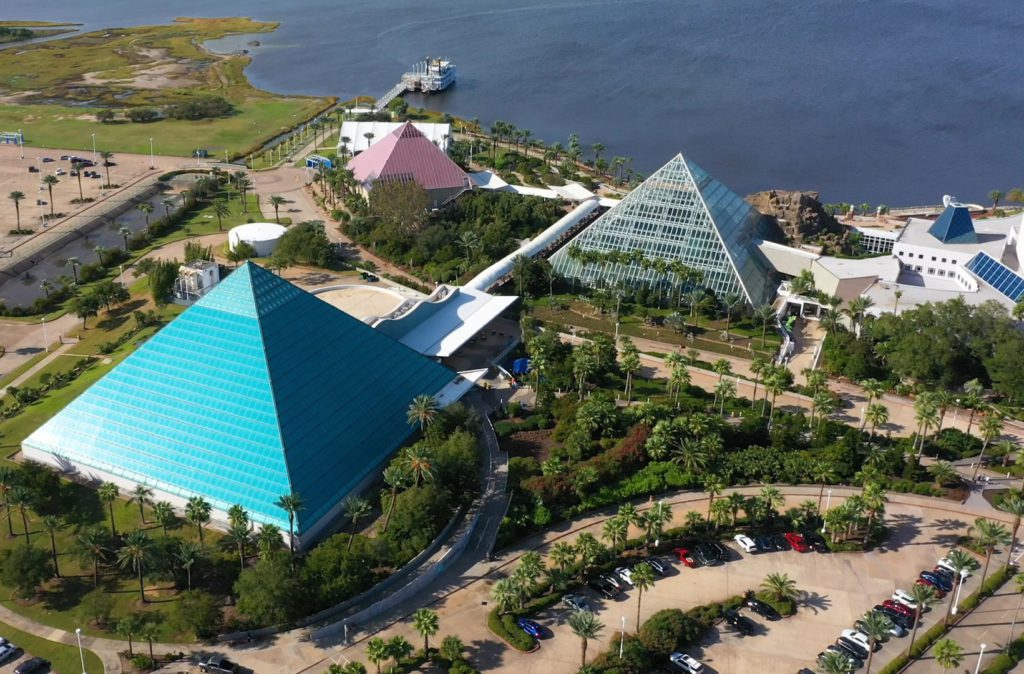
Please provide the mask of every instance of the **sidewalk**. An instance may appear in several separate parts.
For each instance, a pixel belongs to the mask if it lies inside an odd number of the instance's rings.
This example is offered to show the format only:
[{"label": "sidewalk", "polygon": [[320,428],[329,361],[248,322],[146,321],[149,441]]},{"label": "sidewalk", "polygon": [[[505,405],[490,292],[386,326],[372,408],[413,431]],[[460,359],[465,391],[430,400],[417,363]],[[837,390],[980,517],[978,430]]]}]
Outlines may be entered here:
[{"label": "sidewalk", "polygon": [[59,357],[66,354],[70,349],[77,345],[77,340],[73,341],[66,341],[59,347],[5,386],[0,391],[0,396],[5,395],[10,387],[19,387]]}]

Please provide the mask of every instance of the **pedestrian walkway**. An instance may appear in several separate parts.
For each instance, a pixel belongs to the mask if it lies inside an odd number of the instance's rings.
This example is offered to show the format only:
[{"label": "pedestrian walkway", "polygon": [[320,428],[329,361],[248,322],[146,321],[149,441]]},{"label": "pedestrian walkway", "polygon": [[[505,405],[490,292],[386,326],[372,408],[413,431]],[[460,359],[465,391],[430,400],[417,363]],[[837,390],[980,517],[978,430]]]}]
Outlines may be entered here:
[{"label": "pedestrian walkway", "polygon": [[0,390],[0,397],[6,394],[11,387],[19,387],[49,365],[59,357],[68,353],[73,347],[77,345],[77,340],[73,340],[64,342],[55,350],[10,382]]}]

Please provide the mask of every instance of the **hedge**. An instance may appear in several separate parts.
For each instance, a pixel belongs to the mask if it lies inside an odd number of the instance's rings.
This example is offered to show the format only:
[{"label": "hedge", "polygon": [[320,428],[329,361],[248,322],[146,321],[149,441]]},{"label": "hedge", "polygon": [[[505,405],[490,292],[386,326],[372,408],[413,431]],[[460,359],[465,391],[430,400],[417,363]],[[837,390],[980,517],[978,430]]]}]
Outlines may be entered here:
[{"label": "hedge", "polygon": [[515,617],[511,614],[499,615],[498,608],[493,608],[488,615],[488,626],[492,633],[519,651],[528,652],[536,648],[537,642],[535,638],[527,634],[517,626]]}]

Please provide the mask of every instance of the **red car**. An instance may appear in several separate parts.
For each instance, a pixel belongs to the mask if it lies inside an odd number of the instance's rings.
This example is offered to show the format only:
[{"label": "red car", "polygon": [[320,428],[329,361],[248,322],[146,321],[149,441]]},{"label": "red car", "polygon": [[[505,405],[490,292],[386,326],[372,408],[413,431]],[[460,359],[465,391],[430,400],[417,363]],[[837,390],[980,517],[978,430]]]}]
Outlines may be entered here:
[{"label": "red car", "polygon": [[908,617],[914,617],[915,613],[912,609],[901,603],[891,599],[888,599],[882,602],[883,606]]},{"label": "red car", "polygon": [[690,555],[690,551],[685,548],[676,548],[674,551],[678,556],[679,561],[689,568],[694,568],[698,565]]},{"label": "red car", "polygon": [[801,534],[794,532],[789,532],[784,534],[784,537],[793,549],[802,553],[809,552],[811,548],[806,542]]},{"label": "red car", "polygon": [[921,585],[925,585],[933,588],[938,598],[942,598],[947,594],[944,590],[925,578],[920,578],[916,580],[915,584]]}]

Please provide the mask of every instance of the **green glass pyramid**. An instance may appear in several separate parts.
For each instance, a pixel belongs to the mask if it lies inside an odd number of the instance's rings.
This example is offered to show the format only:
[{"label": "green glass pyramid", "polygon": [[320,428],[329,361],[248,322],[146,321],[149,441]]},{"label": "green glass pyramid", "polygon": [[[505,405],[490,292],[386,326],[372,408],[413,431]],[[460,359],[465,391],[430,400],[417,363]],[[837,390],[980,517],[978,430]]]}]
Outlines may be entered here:
[{"label": "green glass pyramid", "polygon": [[50,455],[50,462],[73,466],[86,476],[92,471],[143,484],[176,497],[204,496],[219,511],[241,503],[257,522],[274,523],[287,530],[287,514],[274,504],[282,494],[299,493],[305,504],[297,519],[296,532],[307,532],[392,453],[412,432],[405,417],[411,400],[419,394],[434,395],[457,377],[453,372],[250,262],[242,266],[24,441],[25,456]]},{"label": "green glass pyramid", "polygon": [[669,281],[671,274],[638,263],[608,264],[572,258],[570,250],[628,253],[639,250],[647,260],[678,261],[703,273],[700,284],[712,290],[720,297],[728,293],[739,293],[754,305],[768,301],[775,289],[771,266],[756,248],[757,241],[773,237],[766,219],[747,202],[697,165],[678,154],[552,256],[551,263],[562,276],[577,279],[589,285],[624,283],[628,285],[649,285]]}]

